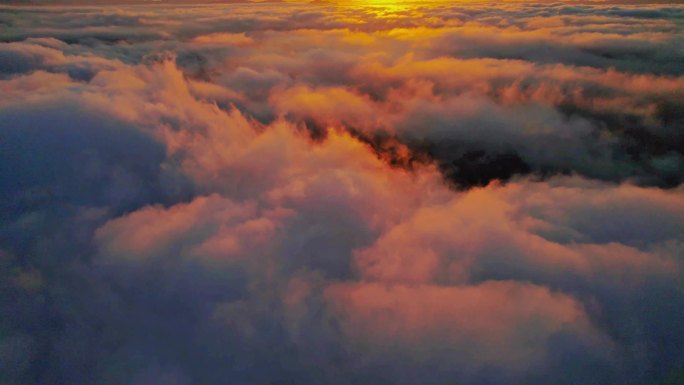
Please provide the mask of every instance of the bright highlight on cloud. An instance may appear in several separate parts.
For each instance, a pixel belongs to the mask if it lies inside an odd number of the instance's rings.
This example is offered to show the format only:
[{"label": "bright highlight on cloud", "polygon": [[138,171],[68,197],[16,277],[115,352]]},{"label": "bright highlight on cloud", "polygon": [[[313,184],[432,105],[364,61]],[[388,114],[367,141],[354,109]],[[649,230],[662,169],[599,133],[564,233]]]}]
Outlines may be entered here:
[{"label": "bright highlight on cloud", "polygon": [[266,3],[198,6],[0,7],[0,383],[5,384],[636,384],[681,384],[684,379],[684,64],[683,7],[675,5],[499,4],[439,4],[398,7]]}]

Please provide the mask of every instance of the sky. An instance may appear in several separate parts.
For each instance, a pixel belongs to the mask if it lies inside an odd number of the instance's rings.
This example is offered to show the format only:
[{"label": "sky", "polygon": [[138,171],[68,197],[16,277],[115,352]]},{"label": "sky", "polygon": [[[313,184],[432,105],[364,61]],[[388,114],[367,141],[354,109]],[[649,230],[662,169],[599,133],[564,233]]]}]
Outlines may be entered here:
[{"label": "sky", "polygon": [[337,385],[684,385],[684,7],[674,4],[487,2],[379,3],[359,2],[341,4],[325,2],[158,5],[140,4],[0,5],[0,384]]}]

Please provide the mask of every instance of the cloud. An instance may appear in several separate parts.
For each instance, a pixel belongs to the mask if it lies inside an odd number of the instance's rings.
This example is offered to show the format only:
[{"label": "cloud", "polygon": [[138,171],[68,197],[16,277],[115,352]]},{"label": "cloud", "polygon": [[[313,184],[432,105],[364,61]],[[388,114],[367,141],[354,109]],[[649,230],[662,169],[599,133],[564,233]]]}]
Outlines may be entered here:
[{"label": "cloud", "polygon": [[204,35],[193,38],[193,42],[201,44],[231,45],[240,46],[248,46],[254,43],[254,41],[243,33],[239,34],[221,33],[214,33],[212,34]]},{"label": "cloud", "polygon": [[397,363],[392,369],[401,374],[394,379],[399,383],[413,383],[421,378],[430,381],[442,381],[445,374],[469,383],[474,382],[483,367],[503,368],[512,379],[545,356],[548,342],[554,335],[568,334],[590,346],[601,343],[580,305],[573,299],[533,285],[502,281],[462,287],[383,285],[375,283],[335,285],[327,289],[326,294],[340,320],[343,332],[349,336],[351,348],[372,364],[381,365],[389,359]]},{"label": "cloud", "polygon": [[682,10],[677,6],[531,4],[445,5],[386,9],[318,4],[244,4],[165,7],[0,7],[0,59],[0,383],[187,384],[321,384],[659,384],[678,378],[684,343],[682,139],[680,40]]},{"label": "cloud", "polygon": [[[536,183],[532,191],[515,184],[495,189],[475,190],[449,204],[442,206],[432,206],[416,212],[414,217],[387,232],[370,248],[357,250],[355,257],[359,271],[363,276],[393,282],[441,282],[455,284],[492,277],[504,278],[509,274],[526,276],[526,280],[536,282],[546,274],[609,278],[617,273],[616,284],[628,274],[630,282],[653,267],[655,275],[667,275],[676,270],[670,256],[644,252],[652,249],[655,244],[676,240],[681,223],[677,218],[681,209],[677,196],[663,196],[649,201],[657,206],[650,206],[654,213],[662,213],[657,221],[660,226],[674,226],[669,230],[662,228],[652,230],[665,238],[650,242],[647,235],[640,236],[632,233],[633,220],[624,215],[638,215],[638,209],[621,211],[622,206],[632,203],[630,188],[601,189],[600,194],[617,207],[610,214],[603,212],[605,203],[591,209],[595,201],[587,197],[591,190],[578,190],[562,184],[552,187]],[[516,199],[535,201],[540,196],[553,197],[557,194],[564,194],[564,198],[552,198],[544,203],[536,202],[530,207]],[[547,210],[544,205],[564,219],[557,222],[549,222],[543,213]],[[582,210],[566,203],[574,201],[573,193],[582,194]],[[641,246],[644,250],[626,246],[630,243]]]}]

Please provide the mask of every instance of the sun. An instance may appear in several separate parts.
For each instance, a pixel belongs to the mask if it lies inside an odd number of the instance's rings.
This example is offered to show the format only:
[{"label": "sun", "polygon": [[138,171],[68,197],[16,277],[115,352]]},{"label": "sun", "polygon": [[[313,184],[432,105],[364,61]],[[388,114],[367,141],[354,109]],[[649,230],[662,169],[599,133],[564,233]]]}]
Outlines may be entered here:
[{"label": "sun", "polygon": [[348,5],[356,7],[366,7],[374,9],[377,16],[381,17],[384,15],[390,15],[395,12],[415,8],[420,4],[416,2],[408,0],[342,0],[337,4],[344,5]]}]

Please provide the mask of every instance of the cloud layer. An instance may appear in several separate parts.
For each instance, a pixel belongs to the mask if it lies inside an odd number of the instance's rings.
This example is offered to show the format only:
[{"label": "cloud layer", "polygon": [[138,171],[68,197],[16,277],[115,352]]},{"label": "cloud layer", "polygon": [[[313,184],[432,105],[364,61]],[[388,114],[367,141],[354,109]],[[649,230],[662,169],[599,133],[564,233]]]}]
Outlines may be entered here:
[{"label": "cloud layer", "polygon": [[241,4],[216,6],[0,7],[0,362],[0,382],[4,384],[562,384],[677,384],[684,375],[684,287],[682,283],[684,248],[684,101],[684,47],[681,37],[684,8],[671,5],[586,5],[517,3],[496,5],[431,5],[408,7],[337,6],[324,4]]}]

